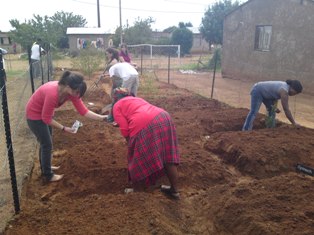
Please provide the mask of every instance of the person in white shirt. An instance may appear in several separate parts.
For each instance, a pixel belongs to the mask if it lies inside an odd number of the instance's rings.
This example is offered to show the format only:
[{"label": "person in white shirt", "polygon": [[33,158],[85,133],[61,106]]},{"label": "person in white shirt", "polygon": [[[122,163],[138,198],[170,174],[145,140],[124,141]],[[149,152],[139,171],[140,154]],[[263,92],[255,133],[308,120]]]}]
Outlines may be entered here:
[{"label": "person in white shirt", "polygon": [[31,49],[31,62],[33,74],[34,78],[39,77],[41,69],[40,62],[41,55],[45,53],[45,51],[41,46],[41,39],[38,39],[33,45]]},{"label": "person in white shirt", "polygon": [[[115,77],[121,80],[122,84],[121,87],[126,88],[127,88],[130,93],[134,96],[137,96],[137,92],[139,85],[139,78],[137,70],[130,64],[126,62],[120,62],[122,63],[117,63],[111,66],[109,70],[109,75],[112,79]],[[118,88],[113,86],[112,91],[116,88]]]},{"label": "person in white shirt", "polygon": [[[129,95],[136,96],[137,96],[137,92],[139,85],[139,78],[137,70],[130,64],[126,62],[120,62],[113,65],[109,68],[109,75],[112,80],[112,87],[111,91],[112,105],[114,102],[114,90],[119,87],[128,89]],[[109,113],[107,121],[110,122],[115,126],[116,126],[116,124],[113,119],[112,108]]]}]

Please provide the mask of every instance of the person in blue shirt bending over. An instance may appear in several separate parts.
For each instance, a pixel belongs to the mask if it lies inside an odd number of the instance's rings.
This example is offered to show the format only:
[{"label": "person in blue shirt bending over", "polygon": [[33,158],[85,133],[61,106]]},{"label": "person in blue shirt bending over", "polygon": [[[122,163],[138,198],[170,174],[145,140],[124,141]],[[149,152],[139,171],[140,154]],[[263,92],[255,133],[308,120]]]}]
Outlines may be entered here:
[{"label": "person in blue shirt bending over", "polygon": [[285,81],[265,81],[256,83],[252,88],[251,93],[251,108],[249,113],[245,121],[244,125],[242,129],[244,131],[252,130],[254,120],[259,110],[262,103],[265,105],[271,122],[269,126],[274,128],[275,124],[275,117],[276,113],[281,112],[277,108],[277,104],[278,100],[280,100],[286,116],[291,123],[296,126],[300,126],[295,121],[293,117],[289,108],[288,100],[289,96],[293,96],[301,93],[303,88],[301,83],[297,80],[287,80]]}]

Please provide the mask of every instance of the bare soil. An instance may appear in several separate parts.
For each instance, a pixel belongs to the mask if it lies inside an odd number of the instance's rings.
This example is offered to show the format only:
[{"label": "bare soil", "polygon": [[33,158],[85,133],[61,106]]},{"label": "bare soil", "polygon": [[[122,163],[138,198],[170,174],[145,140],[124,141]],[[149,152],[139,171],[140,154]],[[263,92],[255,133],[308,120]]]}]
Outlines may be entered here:
[{"label": "bare soil", "polygon": [[[94,121],[80,117],[71,105],[67,105],[56,113],[56,119],[69,126],[77,119],[84,123],[77,134],[62,133],[59,129],[54,131],[54,164],[62,166],[56,173],[65,174],[65,178],[61,182],[46,184],[42,182],[37,160],[30,179],[24,187],[21,203],[21,212],[9,224],[4,234],[9,235],[24,234],[194,234],[313,234],[314,228],[314,177],[295,171],[297,163],[314,166],[314,129],[304,128],[297,129],[285,123],[279,123],[276,129],[265,129],[264,116],[260,114],[255,121],[255,131],[242,132],[241,128],[249,110],[242,108],[235,108],[166,83],[153,81],[149,88],[142,83],[139,95],[153,104],[163,108],[170,113],[176,125],[182,162],[179,167],[179,182],[181,198],[178,202],[166,198],[157,187],[162,183],[167,183],[167,178],[162,178],[155,187],[125,195],[124,189],[129,186],[127,179],[126,145],[118,129],[106,123]],[[110,84],[104,83],[84,97],[85,104],[94,103],[90,108],[96,112],[109,103],[108,88]]]}]

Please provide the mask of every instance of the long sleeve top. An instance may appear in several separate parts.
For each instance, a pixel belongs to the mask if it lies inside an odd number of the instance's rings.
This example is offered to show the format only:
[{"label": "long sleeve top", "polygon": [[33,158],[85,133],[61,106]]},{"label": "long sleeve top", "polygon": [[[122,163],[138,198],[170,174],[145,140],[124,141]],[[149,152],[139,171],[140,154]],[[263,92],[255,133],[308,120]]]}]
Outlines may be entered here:
[{"label": "long sleeve top", "polygon": [[137,134],[141,130],[147,126],[158,114],[164,111],[164,110],[149,103],[142,98],[129,96],[121,99],[114,105],[113,109],[113,113],[114,119],[119,125],[121,134],[125,137],[131,137]]},{"label": "long sleeve top", "polygon": [[26,115],[27,119],[34,120],[42,120],[45,124],[50,124],[54,115],[55,108],[60,107],[65,101],[71,100],[71,101],[78,112],[83,116],[89,111],[81,99],[81,98],[68,95],[63,103],[59,103],[58,94],[58,81],[52,81],[44,84],[38,88],[35,92],[30,98],[26,106]]}]

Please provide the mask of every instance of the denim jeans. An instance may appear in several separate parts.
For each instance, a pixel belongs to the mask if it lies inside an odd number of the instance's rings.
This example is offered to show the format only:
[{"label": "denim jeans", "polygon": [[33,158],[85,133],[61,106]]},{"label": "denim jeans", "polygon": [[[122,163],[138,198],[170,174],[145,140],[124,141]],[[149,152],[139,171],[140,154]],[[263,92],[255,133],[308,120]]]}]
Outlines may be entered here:
[{"label": "denim jeans", "polygon": [[52,151],[52,130],[50,126],[46,124],[41,120],[33,120],[27,119],[27,122],[30,129],[34,134],[36,136],[37,140],[40,144],[39,154],[39,158],[42,174],[44,176],[49,180],[53,177],[54,173],[51,169]]},{"label": "denim jeans", "polygon": [[250,111],[246,118],[245,122],[242,129],[243,131],[252,130],[254,120],[258,112],[263,101],[263,97],[262,96],[256,87],[254,87],[251,92],[251,106]]},{"label": "denim jeans", "polygon": [[265,105],[268,113],[268,115],[272,120],[272,125],[270,126],[274,127],[275,123],[275,118],[276,114],[277,113],[272,111],[273,106],[276,101],[277,100],[264,99],[257,88],[255,87],[254,87],[251,92],[251,106],[250,111],[246,118],[245,122],[242,129],[243,131],[252,130],[253,127],[253,123],[259,110],[262,103]]}]

